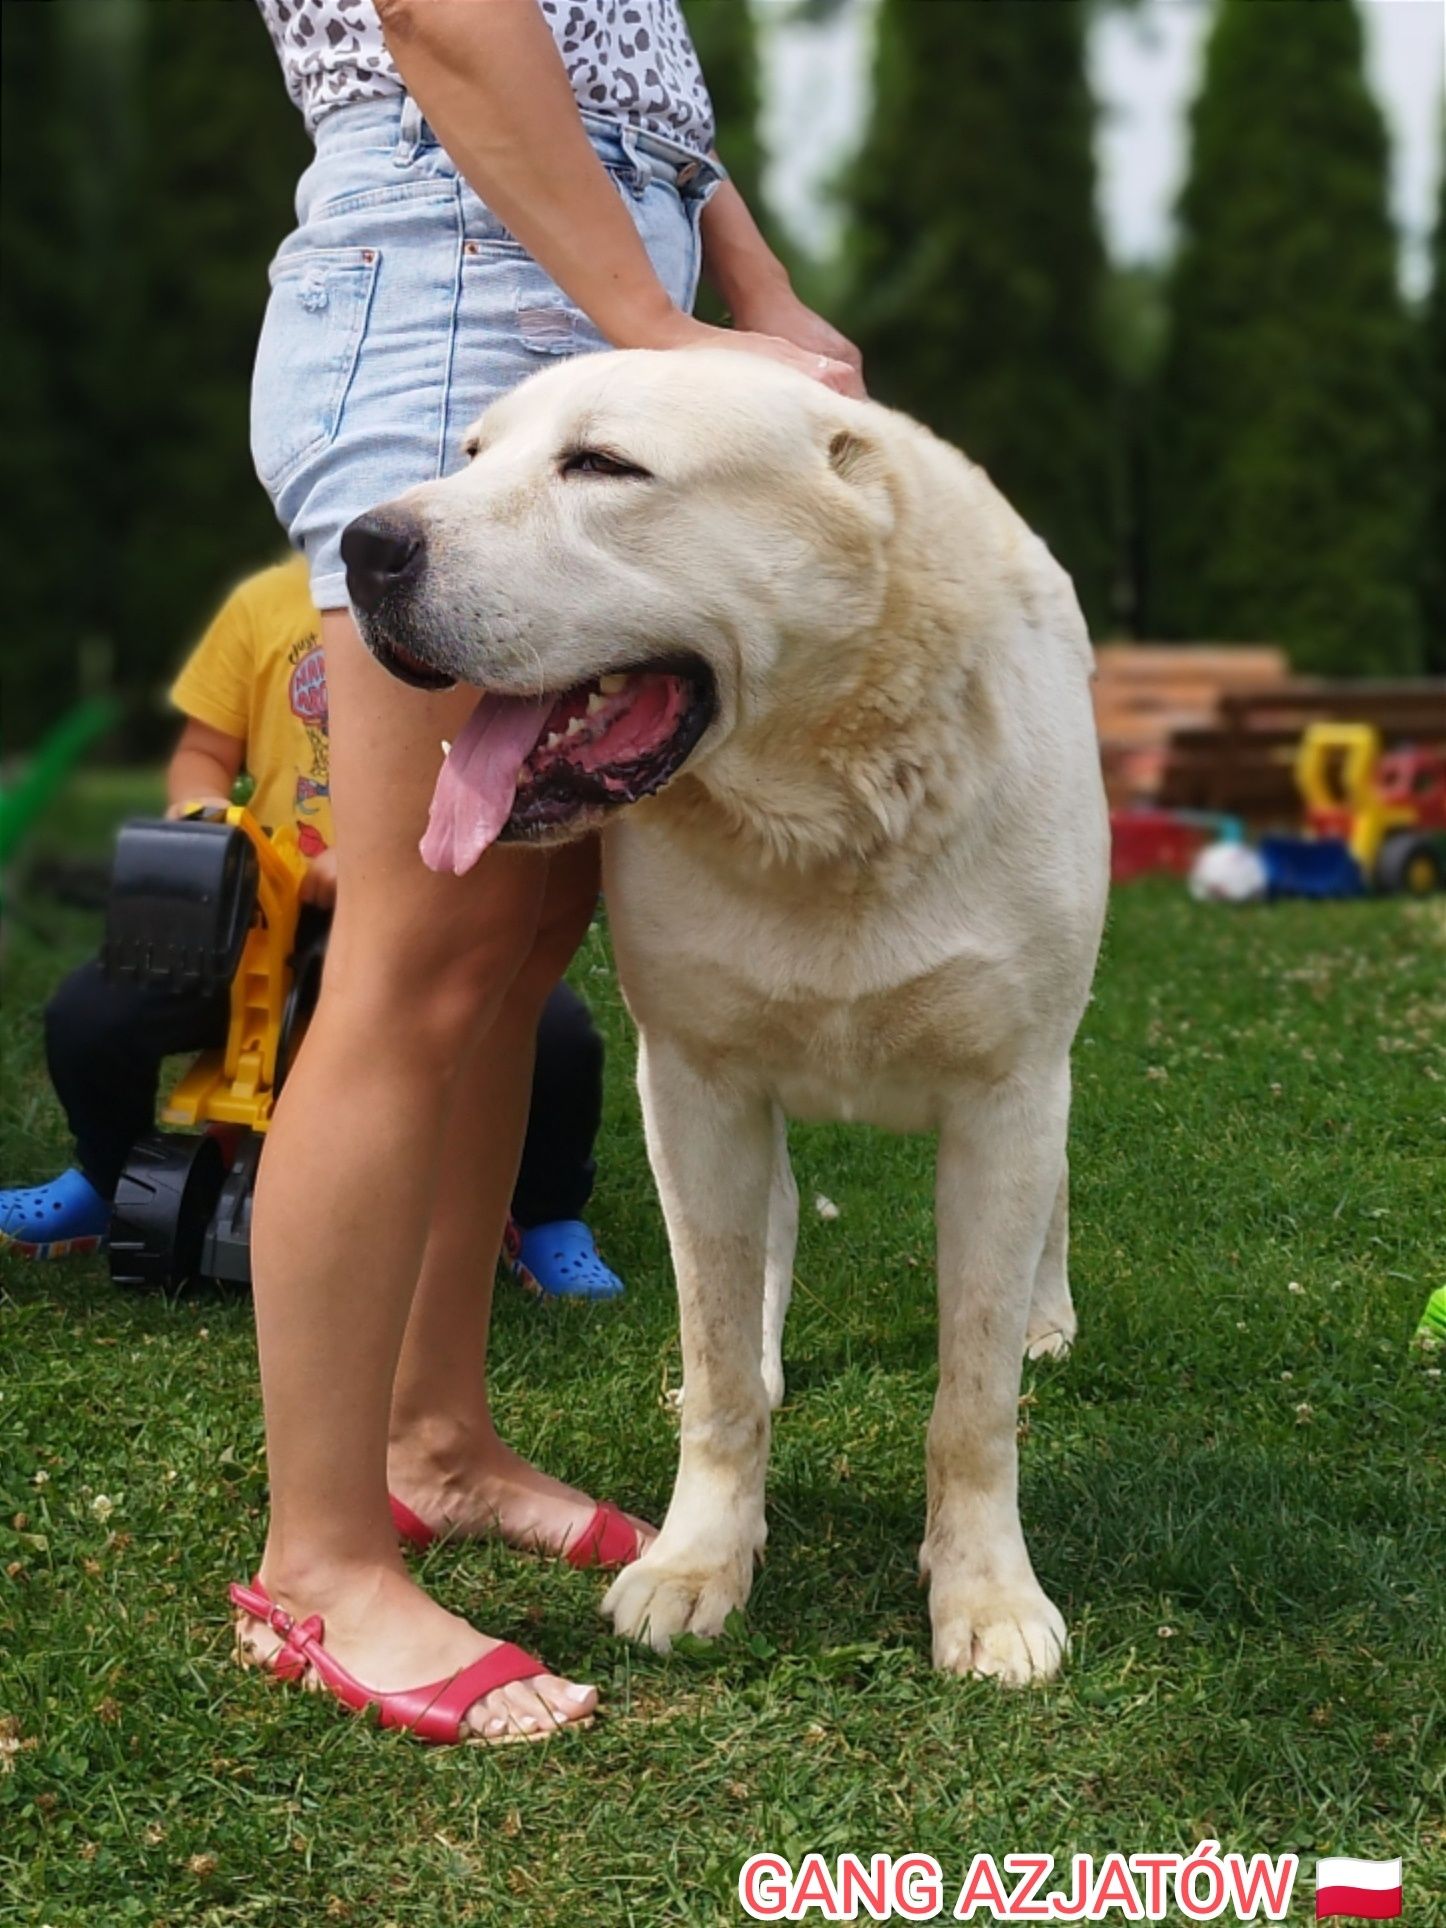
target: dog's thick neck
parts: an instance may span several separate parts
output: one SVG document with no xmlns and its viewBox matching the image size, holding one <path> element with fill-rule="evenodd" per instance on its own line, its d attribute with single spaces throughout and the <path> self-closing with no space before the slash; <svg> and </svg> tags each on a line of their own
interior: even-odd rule
<svg viewBox="0 0 1446 1928">
<path fill-rule="evenodd" d="M 888 547 L 878 617 L 865 628 L 830 645 L 825 662 L 800 639 L 783 638 L 769 699 L 756 716 L 744 716 L 718 755 L 680 778 L 657 803 L 682 830 L 703 812 L 714 840 L 720 824 L 746 861 L 788 871 L 834 871 L 845 888 L 850 873 L 888 869 L 901 850 L 915 868 L 949 840 L 964 813 L 988 808 L 1002 739 L 997 651 L 1003 578 L 1013 574 L 1008 557 L 968 555 L 972 531 L 939 507 L 959 503 L 961 457 L 931 437 L 923 437 L 917 463 L 892 480 L 897 521 Z M 960 573 L 969 578 L 977 620 L 960 629 Z M 969 471 L 981 490 L 990 486 L 979 471 Z M 948 487 L 941 486 L 940 465 L 948 463 Z"/>
<path fill-rule="evenodd" d="M 906 845 L 916 857 L 947 835 L 986 770 L 994 728 L 991 700 L 984 679 L 963 662 L 941 662 L 932 671 L 887 647 L 889 631 L 840 659 L 828 701 L 809 712 L 788 711 L 759 722 L 722 758 L 696 775 L 696 805 L 724 818 L 732 835 L 767 864 L 796 869 L 872 867 L 888 850 Z"/>
</svg>

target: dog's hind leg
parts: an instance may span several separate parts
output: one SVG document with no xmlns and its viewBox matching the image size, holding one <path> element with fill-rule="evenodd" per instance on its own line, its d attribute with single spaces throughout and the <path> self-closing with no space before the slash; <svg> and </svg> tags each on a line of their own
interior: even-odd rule
<svg viewBox="0 0 1446 1928">
<path fill-rule="evenodd" d="M 789 1155 L 786 1118 L 780 1106 L 773 1105 L 774 1158 L 768 1217 L 763 1320 L 762 1373 L 770 1410 L 777 1410 L 785 1397 L 782 1351 L 783 1330 L 791 1297 L 799 1217 L 798 1193 Z"/>
<path fill-rule="evenodd" d="M 1025 1356 L 1031 1360 L 1067 1355 L 1075 1337 L 1078 1325 L 1068 1279 L 1069 1168 L 1067 1158 L 1059 1183 L 1046 1240 L 1036 1271 L 1025 1341 Z"/>
<path fill-rule="evenodd" d="M 762 1370 L 764 1285 L 776 1135 L 767 1094 L 702 1076 L 677 1050 L 643 1035 L 638 1071 L 648 1149 L 664 1210 L 678 1285 L 686 1397 L 682 1405 L 680 1460 L 674 1491 L 659 1535 L 638 1562 L 623 1569 L 604 1598 L 603 1609 L 618 1630 L 665 1652 L 676 1634 L 716 1635 L 747 1599 L 765 1538 L 764 1491 L 771 1424 Z"/>
<path fill-rule="evenodd" d="M 945 1117 L 940 1134 L 936 1204 L 939 1262 L 939 1384 L 927 1441 L 928 1521 L 919 1564 L 929 1583 L 935 1665 L 949 1672 L 993 1675 L 1013 1685 L 1055 1673 L 1067 1645 L 1064 1623 L 1034 1574 L 1018 1514 L 1017 1409 L 1022 1355 L 1036 1273 L 1057 1202 L 1068 1115 L 1068 1074 L 1065 1070 L 974 1091 Z"/>
</svg>

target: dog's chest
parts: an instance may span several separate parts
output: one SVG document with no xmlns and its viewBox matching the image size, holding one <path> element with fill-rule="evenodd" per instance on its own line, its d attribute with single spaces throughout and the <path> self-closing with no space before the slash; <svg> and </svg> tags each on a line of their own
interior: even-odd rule
<svg viewBox="0 0 1446 1928">
<path fill-rule="evenodd" d="M 701 879 L 667 878 L 665 866 L 650 864 L 609 874 L 610 914 L 625 993 L 642 1030 L 675 1038 L 696 1062 L 764 1086 L 792 1116 L 873 1123 L 904 1131 L 933 1128 L 943 1096 L 971 1077 L 997 1075 L 1013 1057 L 1028 1023 L 1028 986 L 1015 949 L 995 931 L 985 937 L 939 906 L 923 914 L 917 904 L 876 917 L 707 888 Z"/>
<path fill-rule="evenodd" d="M 979 1070 L 1001 1046 L 1008 1025 L 990 1000 L 967 995 L 968 969 L 958 965 L 876 992 L 844 998 L 798 989 L 791 996 L 767 995 L 744 974 L 722 966 L 709 973 L 708 1013 L 674 1014 L 692 1043 L 766 1086 L 791 1116 L 863 1122 L 904 1130 L 933 1128 L 942 1095 Z"/>
</svg>

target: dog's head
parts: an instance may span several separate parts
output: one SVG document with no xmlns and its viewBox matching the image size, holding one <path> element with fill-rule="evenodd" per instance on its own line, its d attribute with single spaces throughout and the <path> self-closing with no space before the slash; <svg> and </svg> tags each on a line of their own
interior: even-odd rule
<svg viewBox="0 0 1446 1928">
<path fill-rule="evenodd" d="M 893 500 L 870 405 L 845 401 L 778 364 L 743 352 L 716 350 L 581 356 L 531 380 L 493 406 L 468 435 L 469 466 L 357 519 L 342 538 L 350 592 L 367 646 L 394 675 L 424 689 L 466 682 L 486 692 L 441 775 L 424 853 L 435 867 L 465 871 L 495 837 L 552 841 L 583 833 L 616 809 L 659 791 L 686 763 L 703 776 L 766 713 L 774 680 L 790 669 L 814 680 L 827 702 L 830 649 L 879 622 Z"/>
</svg>

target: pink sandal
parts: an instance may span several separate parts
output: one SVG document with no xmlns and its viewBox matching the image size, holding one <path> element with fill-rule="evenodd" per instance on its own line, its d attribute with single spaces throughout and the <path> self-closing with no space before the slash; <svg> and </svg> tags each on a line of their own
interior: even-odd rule
<svg viewBox="0 0 1446 1928">
<path fill-rule="evenodd" d="M 600 1501 L 586 1527 L 561 1556 L 576 1569 L 619 1568 L 636 1561 L 641 1550 L 636 1529 L 617 1506 Z M 396 1496 L 389 1496 L 392 1519 L 399 1535 L 409 1545 L 419 1551 L 427 1549 L 440 1537 L 439 1533 Z"/>
<path fill-rule="evenodd" d="M 462 1720 L 471 1706 L 498 1688 L 549 1673 L 546 1665 L 516 1645 L 504 1643 L 449 1678 L 413 1689 L 384 1693 L 361 1684 L 323 1647 L 324 1621 L 313 1615 L 299 1622 L 269 1599 L 257 1577 L 250 1586 L 232 1583 L 228 1596 L 239 1610 L 268 1626 L 284 1643 L 268 1661 L 257 1663 L 282 1680 L 300 1680 L 310 1667 L 333 1698 L 358 1713 L 376 1709 L 380 1727 L 407 1730 L 417 1739 L 434 1744 L 498 1744 L 547 1738 L 548 1729 L 535 1736 L 513 1732 L 496 1736 L 462 1734 Z M 564 1724 L 579 1727 L 591 1724 L 591 1715 Z"/>
</svg>

